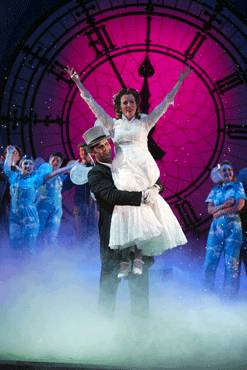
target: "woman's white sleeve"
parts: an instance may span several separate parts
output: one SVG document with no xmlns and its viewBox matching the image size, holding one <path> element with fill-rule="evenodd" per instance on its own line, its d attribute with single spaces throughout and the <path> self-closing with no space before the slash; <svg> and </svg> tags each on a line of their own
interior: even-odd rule
<svg viewBox="0 0 247 370">
<path fill-rule="evenodd" d="M 143 118 L 144 121 L 149 131 L 150 130 L 151 130 L 157 122 L 162 115 L 166 112 L 170 104 L 172 104 L 173 103 L 169 102 L 167 96 L 166 96 L 162 102 L 157 106 L 155 107 L 151 113 Z"/>
<path fill-rule="evenodd" d="M 171 91 L 169 92 L 159 105 L 156 106 L 150 114 L 143 118 L 146 124 L 148 129 L 151 130 L 160 118 L 167 110 L 169 106 L 174 104 L 174 99 L 181 85 L 181 81 L 178 81 Z"/>
<path fill-rule="evenodd" d="M 113 126 L 114 122 L 112 117 L 108 115 L 105 111 L 93 98 L 89 92 L 82 84 L 79 88 L 80 90 L 80 94 L 83 99 L 87 104 L 96 117 L 101 121 L 103 125 L 107 130 L 111 132 L 113 130 Z"/>
</svg>

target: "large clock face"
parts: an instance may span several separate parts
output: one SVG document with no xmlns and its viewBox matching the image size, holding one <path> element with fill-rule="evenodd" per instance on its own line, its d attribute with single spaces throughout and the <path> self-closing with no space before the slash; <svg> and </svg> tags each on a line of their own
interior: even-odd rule
<svg viewBox="0 0 247 370">
<path fill-rule="evenodd" d="M 51 151 L 62 149 L 70 159 L 76 156 L 76 146 L 81 140 L 81 133 L 94 124 L 95 118 L 81 98 L 75 86 L 68 79 L 64 71 L 66 64 L 75 67 L 86 87 L 101 106 L 113 116 L 112 96 L 123 86 L 133 87 L 140 91 L 142 98 L 142 111 L 148 113 L 156 106 L 175 84 L 181 69 L 188 65 L 193 69 L 175 99 L 175 104 L 158 122 L 150 138 L 150 150 L 157 159 L 165 189 L 164 196 L 174 208 L 186 229 L 199 228 L 207 222 L 204 200 L 212 184 L 209 178 L 210 169 L 221 159 L 229 159 L 241 166 L 247 129 L 245 124 L 246 114 L 246 47 L 246 29 L 239 19 L 223 6 L 212 6 L 196 1 L 169 2 L 169 6 L 157 1 L 144 1 L 141 5 L 132 1 L 109 2 L 105 1 L 70 1 L 68 5 L 60 7 L 30 33 L 20 49 L 12 66 L 6 83 L 2 111 L 6 124 L 6 132 L 10 142 L 16 141 L 16 135 L 20 135 L 25 150 L 46 158 Z"/>
</svg>

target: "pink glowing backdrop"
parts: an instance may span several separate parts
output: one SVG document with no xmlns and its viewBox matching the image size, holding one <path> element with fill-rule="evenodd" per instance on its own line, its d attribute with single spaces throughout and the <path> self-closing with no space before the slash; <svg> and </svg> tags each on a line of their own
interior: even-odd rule
<svg viewBox="0 0 247 370">
<path fill-rule="evenodd" d="M 30 146 L 37 155 L 47 158 L 50 152 L 56 150 L 63 150 L 70 159 L 77 156 L 77 144 L 82 141 L 82 132 L 94 124 L 95 118 L 85 103 L 80 97 L 76 87 L 68 84 L 67 76 L 63 73 L 63 66 L 69 65 L 75 67 L 86 87 L 95 99 L 110 115 L 114 116 L 112 97 L 123 85 L 141 90 L 145 81 L 138 71 L 147 55 L 155 73 L 146 79 L 150 94 L 149 103 L 149 112 L 157 105 L 176 83 L 180 71 L 188 63 L 194 70 L 188 77 L 175 99 L 175 103 L 158 122 L 153 133 L 153 139 L 165 154 L 158 162 L 165 189 L 164 195 L 172 205 L 185 200 L 196 206 L 197 213 L 205 214 L 204 200 L 212 185 L 209 179 L 210 170 L 219 160 L 230 159 L 236 169 L 245 165 L 245 140 L 233 139 L 228 133 L 228 125 L 245 125 L 247 113 L 246 101 L 247 94 L 245 85 L 240 81 L 228 89 L 220 90 L 220 81 L 235 72 L 238 67 L 243 68 L 244 42 L 244 34 L 226 20 L 225 14 L 216 15 L 222 22 L 217 23 L 212 15 L 212 27 L 205 33 L 196 53 L 191 56 L 186 54 L 197 34 L 213 12 L 213 7 L 207 14 L 200 3 L 191 1 L 169 2 L 170 6 L 154 5 L 154 12 L 147 12 L 146 4 L 126 6 L 120 0 L 109 7 L 110 1 L 100 1 L 101 11 L 95 10 L 95 26 L 105 41 L 108 52 L 102 48 L 94 28 L 90 26 L 89 19 L 77 14 L 79 4 L 72 1 L 47 18 L 32 34 L 27 41 L 28 48 L 18 55 L 8 81 L 11 93 L 13 106 L 27 114 L 34 112 L 31 125 L 22 126 L 22 135 L 28 151 Z M 18 72 L 21 78 L 15 78 Z M 17 131 L 13 131 L 13 136 L 17 135 Z M 51 61 L 47 66 L 46 60 Z M 27 76 L 31 76 L 29 82 Z"/>
<path fill-rule="evenodd" d="M 153 137 L 157 143 L 166 153 L 162 160 L 158 162 L 161 172 L 161 179 L 165 184 L 167 197 L 182 191 L 198 178 L 212 157 L 212 153 L 217 144 L 219 125 L 217 119 L 216 106 L 208 89 L 198 70 L 190 74 L 176 97 L 175 104 L 158 123 Z M 172 50 L 185 50 L 194 33 L 193 27 L 183 23 L 179 24 L 176 20 L 156 17 L 152 22 L 151 42 L 162 47 L 152 47 L 149 53 L 149 58 L 155 72 L 153 76 L 149 78 L 149 88 L 151 93 L 150 104 L 150 110 L 156 106 L 175 84 L 180 70 L 185 67 L 183 62 L 177 59 L 179 55 Z M 146 19 L 142 16 L 131 16 L 116 20 L 112 20 L 107 23 L 107 29 L 114 45 L 119 45 L 125 54 L 117 55 L 113 58 L 115 65 L 126 85 L 133 87 L 140 91 L 143 84 L 143 78 L 138 74 L 138 70 L 146 55 L 143 45 L 146 29 Z M 107 112 L 113 116 L 112 96 L 121 88 L 120 84 L 110 63 L 106 61 L 98 66 L 88 75 L 89 68 L 81 76 L 86 87 L 97 101 Z M 227 57 L 222 54 L 222 50 L 215 42 L 208 40 L 206 45 L 201 47 L 195 61 L 216 80 L 227 74 L 231 67 L 231 63 Z M 75 153 L 77 143 L 81 141 L 82 132 L 93 125 L 95 118 L 77 92 L 75 96 L 68 115 L 69 121 L 69 135 Z M 80 36 L 71 42 L 63 52 L 64 63 L 75 66 L 79 73 L 95 58 L 93 49 L 89 48 L 84 36 Z M 57 100 L 64 101 L 66 91 L 55 92 Z M 219 70 L 219 61 L 222 66 Z"/>
</svg>

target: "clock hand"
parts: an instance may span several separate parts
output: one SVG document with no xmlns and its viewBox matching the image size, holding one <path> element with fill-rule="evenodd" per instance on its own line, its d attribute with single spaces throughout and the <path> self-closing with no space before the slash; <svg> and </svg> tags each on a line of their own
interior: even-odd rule
<svg viewBox="0 0 247 370">
<path fill-rule="evenodd" d="M 148 113 L 150 104 L 149 102 L 150 96 L 151 96 L 148 82 L 148 78 L 154 75 L 154 69 L 151 63 L 148 55 L 147 54 L 144 60 L 138 70 L 138 74 L 142 77 L 144 78 L 144 80 L 142 88 L 140 92 L 141 99 L 141 103 L 140 107 L 142 112 L 144 113 Z"/>
<path fill-rule="evenodd" d="M 138 70 L 139 75 L 144 78 L 142 89 L 140 90 L 141 102 L 140 108 L 142 113 L 148 113 L 149 108 L 150 104 L 149 100 L 151 95 L 149 87 L 148 78 L 153 76 L 155 72 L 154 68 L 151 63 L 148 53 L 149 51 L 150 43 L 151 19 L 152 21 L 151 15 L 148 15 L 146 19 L 147 19 L 147 23 L 146 40 L 145 39 L 146 47 L 146 55 L 144 60 Z M 148 138 L 148 147 L 150 152 L 156 161 L 162 159 L 165 153 L 155 142 L 152 135 L 153 135 L 155 128 L 152 128 L 149 133 Z M 150 12 L 154 9 L 147 6 L 147 11 Z"/>
</svg>

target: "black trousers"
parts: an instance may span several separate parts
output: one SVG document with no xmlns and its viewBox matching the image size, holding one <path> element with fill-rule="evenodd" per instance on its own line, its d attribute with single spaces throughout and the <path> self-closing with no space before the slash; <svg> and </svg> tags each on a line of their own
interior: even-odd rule
<svg viewBox="0 0 247 370">
<path fill-rule="evenodd" d="M 102 260 L 100 280 L 99 295 L 99 307 L 101 312 L 106 316 L 110 318 L 113 317 L 115 309 L 117 293 L 120 281 L 121 281 L 117 276 L 119 269 L 119 259 L 108 257 L 110 258 Z M 144 318 L 148 316 L 149 310 L 149 271 L 150 263 L 145 263 L 143 266 L 143 275 L 133 275 L 131 272 L 128 277 L 128 282 L 130 298 L 130 303 L 131 313 L 135 316 L 142 317 Z"/>
</svg>

